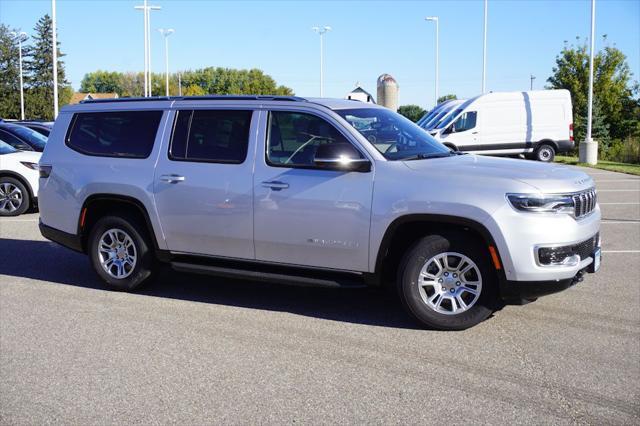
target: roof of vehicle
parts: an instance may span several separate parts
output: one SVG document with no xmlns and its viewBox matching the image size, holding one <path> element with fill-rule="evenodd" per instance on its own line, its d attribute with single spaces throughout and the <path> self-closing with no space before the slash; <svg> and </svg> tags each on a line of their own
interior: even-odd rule
<svg viewBox="0 0 640 426">
<path fill-rule="evenodd" d="M 364 103 L 357 100 L 325 98 L 305 98 L 294 96 L 247 95 L 208 95 L 205 96 L 154 97 L 140 98 L 139 97 L 107 99 L 99 99 L 83 100 L 78 104 L 65 106 L 64 109 L 72 111 L 85 109 L 82 105 L 120 105 L 126 103 L 150 103 L 154 102 L 166 107 L 165 103 L 192 101 L 218 101 L 222 102 L 239 101 L 276 102 L 310 103 L 324 106 L 331 109 L 347 109 L 360 107 L 373 108 L 382 108 L 374 104 Z"/>
</svg>

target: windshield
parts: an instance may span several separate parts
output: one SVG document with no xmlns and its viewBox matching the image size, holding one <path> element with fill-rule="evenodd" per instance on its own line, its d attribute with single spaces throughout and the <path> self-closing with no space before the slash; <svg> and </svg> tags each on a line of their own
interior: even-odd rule
<svg viewBox="0 0 640 426">
<path fill-rule="evenodd" d="M 436 115 L 433 117 L 423 126 L 422 127 L 428 130 L 429 130 L 435 125 L 444 117 L 445 117 L 447 113 L 451 111 L 451 109 L 446 109 L 442 111 L 441 111 Z"/>
<path fill-rule="evenodd" d="M 0 142 L 0 155 L 12 153 L 17 152 L 17 150 L 3 141 L 1 139 Z"/>
<path fill-rule="evenodd" d="M 451 155 L 450 150 L 438 142 L 422 129 L 406 118 L 387 109 L 381 108 L 360 108 L 354 109 L 337 110 L 336 112 L 340 115 L 357 130 L 388 160 L 400 160 L 442 157 Z"/>
<path fill-rule="evenodd" d="M 11 126 L 11 132 L 18 136 L 34 147 L 38 150 L 44 150 L 47 141 L 47 137 L 29 128 L 20 126 Z"/>
<path fill-rule="evenodd" d="M 461 108 L 457 109 L 452 113 L 447 116 L 442 122 L 435 127 L 435 129 L 439 130 L 440 129 L 446 128 L 463 110 L 464 109 Z"/>
</svg>

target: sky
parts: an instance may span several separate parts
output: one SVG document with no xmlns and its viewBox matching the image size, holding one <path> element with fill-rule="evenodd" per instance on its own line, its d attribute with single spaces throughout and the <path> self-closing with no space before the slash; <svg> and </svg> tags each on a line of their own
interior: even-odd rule
<svg viewBox="0 0 640 426">
<path fill-rule="evenodd" d="M 483 0 L 451 1 L 263 1 L 150 0 L 150 4 L 161 6 L 162 10 L 151 13 L 152 68 L 155 73 L 164 71 L 164 42 L 157 28 L 175 28 L 169 40 L 170 72 L 216 66 L 239 68 L 260 68 L 300 96 L 319 96 L 319 37 L 310 27 L 329 25 L 333 30 L 324 36 L 325 72 L 324 95 L 343 98 L 358 83 L 375 96 L 377 76 L 390 73 L 399 83 L 399 104 L 417 104 L 428 109 L 434 104 L 435 80 L 435 23 L 423 20 L 427 16 L 438 16 L 440 21 L 440 95 L 452 93 L 463 99 L 481 93 L 482 66 Z M 534 89 L 542 89 L 565 42 L 575 43 L 577 35 L 583 39 L 589 37 L 591 1 L 587 0 L 488 0 L 487 65 L 487 91 L 529 90 L 531 74 L 535 76 Z M 99 69 L 113 71 L 143 71 L 143 14 L 133 8 L 143 0 L 57 0 L 58 32 L 68 78 L 76 90 L 85 74 Z M 626 54 L 635 80 L 640 79 L 640 0 L 596 0 L 596 50 L 603 48 L 602 34 L 607 34 L 607 44 L 617 46 Z M 38 19 L 51 11 L 51 0 L 0 0 L 0 22 L 31 34 Z"/>
</svg>

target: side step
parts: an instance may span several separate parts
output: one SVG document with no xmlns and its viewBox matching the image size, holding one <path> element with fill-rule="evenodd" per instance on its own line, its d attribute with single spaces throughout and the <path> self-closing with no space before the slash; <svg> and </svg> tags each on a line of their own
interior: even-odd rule
<svg viewBox="0 0 640 426">
<path fill-rule="evenodd" d="M 341 288 L 357 288 L 366 287 L 363 277 L 358 274 L 339 273 L 331 271 L 306 270 L 298 268 L 293 268 L 268 265 L 262 268 L 254 264 L 240 265 L 219 265 L 195 263 L 180 261 L 174 261 L 170 262 L 172 269 L 181 272 L 220 276 L 223 277 L 245 279 L 299 286 Z"/>
</svg>

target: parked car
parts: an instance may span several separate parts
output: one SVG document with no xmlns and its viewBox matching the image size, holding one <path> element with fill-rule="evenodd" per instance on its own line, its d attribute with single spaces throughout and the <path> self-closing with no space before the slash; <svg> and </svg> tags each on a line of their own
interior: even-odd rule
<svg viewBox="0 0 640 426">
<path fill-rule="evenodd" d="M 443 143 L 453 149 L 480 154 L 503 155 L 525 154 L 528 158 L 551 163 L 557 153 L 568 152 L 574 148 L 573 131 L 572 105 L 569 91 L 563 89 L 522 92 L 493 92 L 470 99 L 460 106 L 442 122 L 432 130 L 431 134 Z"/>
<path fill-rule="evenodd" d="M 290 283 L 329 286 L 395 286 L 408 313 L 427 326 L 439 329 L 463 329 L 481 322 L 503 303 L 522 303 L 569 287 L 600 266 L 600 214 L 592 178 L 576 169 L 539 163 L 454 153 L 404 117 L 383 107 L 345 100 L 249 96 L 213 96 L 194 98 L 152 98 L 133 100 L 90 101 L 62 108 L 40 163 L 40 230 L 46 238 L 88 255 L 94 269 L 110 289 L 132 290 L 149 280 L 157 270 L 157 262 L 164 262 L 181 271 Z M 381 129 L 385 136 L 371 143 L 359 129 Z M 390 128 L 395 129 L 396 140 L 386 139 Z"/>
<path fill-rule="evenodd" d="M 19 151 L 8 144 L 0 140 L 0 216 L 16 216 L 22 214 L 37 204 L 37 195 L 39 179 L 38 172 L 38 164 L 41 154 L 33 151 Z"/>
<path fill-rule="evenodd" d="M 441 103 L 442 107 L 438 109 L 437 113 L 433 115 L 430 119 L 426 120 L 418 126 L 426 130 L 430 130 L 436 127 L 452 113 L 456 110 L 456 107 L 464 103 L 466 100 L 451 100 L 442 104 Z"/>
<path fill-rule="evenodd" d="M 0 139 L 6 143 L 19 150 L 26 151 L 31 151 L 42 152 L 47 142 L 47 137 L 36 131 L 24 126 L 12 123 L 2 122 L 0 125 Z"/>
<path fill-rule="evenodd" d="M 53 122 L 43 121 L 17 121 L 13 123 L 32 129 L 37 132 L 46 137 L 48 137 L 53 126 Z"/>
</svg>

